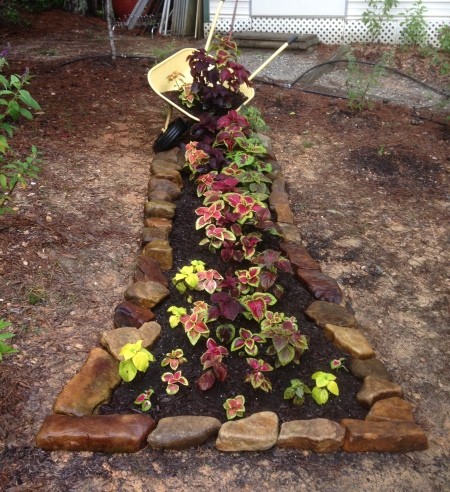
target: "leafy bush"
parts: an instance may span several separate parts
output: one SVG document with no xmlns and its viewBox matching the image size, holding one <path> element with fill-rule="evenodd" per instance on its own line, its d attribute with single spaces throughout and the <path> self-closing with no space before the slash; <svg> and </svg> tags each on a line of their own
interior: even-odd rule
<svg viewBox="0 0 450 492">
<path fill-rule="evenodd" d="M 23 17 L 20 11 L 38 12 L 55 8 L 62 8 L 64 4 L 64 0 L 2 0 L 0 3 L 0 18 L 4 23 L 19 24 L 23 22 Z"/>
<path fill-rule="evenodd" d="M 12 333 L 5 331 L 11 324 L 11 323 L 4 320 L 5 319 L 0 319 L 0 363 L 3 359 L 3 356 L 18 352 L 17 350 L 10 346 L 4 341 L 14 337 L 15 335 Z"/>
<path fill-rule="evenodd" d="M 6 60 L 7 50 L 0 53 L 0 215 L 13 211 L 8 204 L 17 185 L 26 188 L 27 180 L 36 178 L 39 171 L 37 153 L 37 149 L 32 145 L 30 155 L 23 160 L 17 158 L 17 154 L 11 146 L 10 141 L 14 134 L 15 128 L 12 123 L 23 117 L 29 120 L 34 119 L 30 109 L 39 110 L 39 105 L 24 87 L 30 83 L 30 76 L 27 70 L 22 76 L 14 74 L 7 77 L 2 74 L 3 68 L 8 65 Z"/>
<path fill-rule="evenodd" d="M 369 33 L 372 37 L 372 41 L 376 41 L 381 33 L 383 25 L 383 23 L 387 22 L 393 19 L 391 12 L 392 9 L 398 6 L 400 0 L 368 0 L 368 8 L 362 13 L 362 21 Z"/>
<path fill-rule="evenodd" d="M 427 24 L 423 15 L 426 13 L 427 9 L 421 0 L 416 0 L 412 8 L 407 10 L 403 15 L 404 19 L 400 24 L 402 28 L 401 35 L 402 42 L 409 45 L 417 45 L 422 46 L 426 44 L 427 38 Z"/>
<path fill-rule="evenodd" d="M 439 46 L 441 50 L 445 52 L 450 54 L 450 26 L 449 24 L 445 24 L 439 28 L 438 33 Z"/>
</svg>

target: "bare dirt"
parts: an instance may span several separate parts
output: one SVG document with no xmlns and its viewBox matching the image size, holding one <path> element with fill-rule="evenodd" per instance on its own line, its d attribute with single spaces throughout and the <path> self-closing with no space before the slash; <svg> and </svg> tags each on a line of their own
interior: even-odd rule
<svg viewBox="0 0 450 492">
<path fill-rule="evenodd" d="M 448 468 L 450 427 L 448 381 L 448 224 L 449 127 L 442 124 L 443 116 L 382 103 L 360 113 L 350 112 L 344 100 L 305 93 L 299 85 L 288 89 L 257 83 L 255 100 L 269 126 L 274 149 L 288 180 L 293 212 L 306 246 L 325 272 L 338 280 L 355 311 L 362 329 L 415 408 L 416 421 L 427 431 L 430 447 L 425 452 L 396 455 L 378 454 L 352 455 L 338 452 L 327 456 L 278 449 L 252 454 L 218 454 L 212 445 L 198 450 L 164 453 L 148 450 L 132 455 L 105 455 L 89 453 L 42 452 L 33 446 L 34 437 L 59 391 L 81 366 L 103 330 L 112 328 L 112 313 L 129 283 L 138 254 L 151 148 L 164 120 L 164 106 L 148 85 L 145 75 L 156 57 L 198 41 L 118 34 L 118 51 L 130 56 L 111 61 L 104 22 L 52 11 L 31 19 L 29 28 L 0 29 L 0 44 L 11 43 L 10 69 L 19 73 L 28 66 L 34 76 L 31 92 L 43 108 L 32 123 L 19 126 L 16 146 L 26 152 L 32 143 L 41 151 L 43 161 L 40 179 L 15 197 L 16 214 L 0 217 L 0 316 L 12 322 L 18 354 L 0 364 L 0 474 L 4 490 L 153 491 L 194 488 L 202 490 L 274 490 L 446 490 L 450 479 Z M 444 88 L 449 80 L 439 76 L 428 59 L 419 58 L 417 51 L 398 51 L 396 62 L 401 69 Z M 315 51 L 318 63 L 327 59 L 338 48 L 321 46 Z M 371 59 L 380 46 L 360 52 Z"/>
</svg>

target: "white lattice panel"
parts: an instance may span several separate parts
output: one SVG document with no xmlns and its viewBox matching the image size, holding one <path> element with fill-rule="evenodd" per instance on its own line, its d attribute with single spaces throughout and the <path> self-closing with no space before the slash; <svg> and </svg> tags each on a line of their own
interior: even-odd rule
<svg viewBox="0 0 450 492">
<path fill-rule="evenodd" d="M 234 32 L 249 31 L 275 33 L 309 33 L 316 34 L 321 42 L 325 44 L 335 44 L 361 42 L 371 42 L 372 40 L 364 24 L 359 20 L 352 20 L 340 18 L 325 18 L 265 17 L 255 17 L 246 19 L 236 19 Z M 400 40 L 400 20 L 385 23 L 379 37 L 378 41 L 384 44 L 398 44 Z M 447 23 L 443 19 L 428 19 L 428 43 L 433 46 L 438 47 L 438 28 Z M 230 20 L 220 19 L 216 31 L 227 34 L 230 28 Z M 205 36 L 207 36 L 211 24 L 205 24 Z"/>
</svg>

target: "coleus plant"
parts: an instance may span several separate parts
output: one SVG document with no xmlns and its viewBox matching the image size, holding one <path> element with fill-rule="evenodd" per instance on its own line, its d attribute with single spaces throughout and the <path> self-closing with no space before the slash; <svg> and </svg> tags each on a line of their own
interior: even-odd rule
<svg viewBox="0 0 450 492">
<path fill-rule="evenodd" d="M 305 395 L 312 393 L 308 386 L 299 379 L 292 379 L 290 382 L 290 386 L 285 389 L 284 394 L 284 400 L 292 400 L 294 405 L 299 406 L 303 404 L 305 399 Z"/>
<path fill-rule="evenodd" d="M 258 334 L 254 334 L 249 330 L 244 328 L 240 328 L 239 332 L 239 336 L 234 339 L 231 345 L 231 351 L 235 351 L 243 349 L 247 355 L 254 356 L 258 355 L 258 348 L 257 343 L 265 343 L 265 338 Z"/>
<path fill-rule="evenodd" d="M 217 344 L 214 339 L 209 338 L 206 343 L 207 350 L 202 355 L 200 359 L 203 368 L 206 372 L 201 375 L 197 382 L 199 388 L 204 391 L 210 389 L 214 384 L 216 380 L 222 382 L 226 379 L 228 371 L 227 367 L 223 361 L 223 357 L 228 355 L 228 350 L 224 347 Z"/>
<path fill-rule="evenodd" d="M 209 321 L 208 311 L 209 307 L 204 301 L 194 302 L 194 307 L 191 312 L 180 316 L 180 321 L 191 344 L 195 346 L 201 336 L 208 338 L 210 331 L 206 323 Z"/>
<path fill-rule="evenodd" d="M 143 340 L 139 340 L 134 343 L 128 343 L 123 346 L 118 354 L 124 359 L 119 362 L 119 376 L 126 382 L 131 382 L 136 376 L 139 371 L 144 372 L 149 368 L 149 363 L 155 360 L 154 356 L 146 349 L 142 346 Z"/>
<path fill-rule="evenodd" d="M 228 398 L 223 405 L 226 412 L 227 419 L 230 420 L 236 417 L 243 417 L 245 410 L 245 397 L 242 395 L 238 395 L 233 398 Z"/>
<path fill-rule="evenodd" d="M 241 85 L 245 84 L 250 86 L 249 73 L 242 65 L 237 62 L 237 47 L 230 37 L 216 39 L 208 53 L 205 49 L 197 49 L 187 58 L 190 68 L 190 72 L 193 79 L 191 91 L 199 101 L 203 110 L 211 114 L 219 114 L 238 106 L 243 100 L 240 91 Z"/>
<path fill-rule="evenodd" d="M 188 380 L 182 375 L 182 371 L 179 370 L 174 373 L 168 372 L 164 373 L 161 378 L 162 381 L 167 383 L 166 392 L 169 396 L 178 393 L 180 384 L 185 386 L 189 386 Z"/>
<path fill-rule="evenodd" d="M 141 407 L 141 411 L 145 412 L 151 409 L 152 406 L 151 397 L 154 393 L 155 392 L 153 388 L 149 388 L 149 389 L 145 391 L 138 395 L 139 396 L 135 399 L 134 404 L 142 406 Z"/>
<path fill-rule="evenodd" d="M 273 313 L 267 310 L 264 314 L 264 318 L 261 323 L 261 332 L 264 337 L 272 340 L 272 344 L 266 352 L 270 355 L 276 355 L 278 363 L 284 366 L 292 362 L 299 364 L 301 355 L 308 347 L 308 342 L 306 336 L 301 333 L 298 328 L 297 321 L 294 317 L 288 317 L 281 313 Z"/>
<path fill-rule="evenodd" d="M 162 367 L 169 365 L 172 371 L 177 370 L 180 365 L 186 363 L 188 359 L 184 355 L 183 349 L 177 348 L 166 354 L 166 355 L 161 362 Z"/>
<path fill-rule="evenodd" d="M 251 370 L 247 375 L 244 382 L 250 382 L 254 389 L 260 389 L 266 392 L 272 391 L 272 386 L 271 382 L 263 373 L 266 372 L 273 371 L 273 367 L 262 359 L 258 360 L 254 358 L 247 358 L 246 360 L 251 369 Z"/>
</svg>

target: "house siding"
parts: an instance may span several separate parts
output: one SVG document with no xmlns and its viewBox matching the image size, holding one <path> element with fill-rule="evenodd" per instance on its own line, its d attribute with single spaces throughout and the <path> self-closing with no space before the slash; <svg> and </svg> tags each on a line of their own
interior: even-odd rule
<svg viewBox="0 0 450 492">
<path fill-rule="evenodd" d="M 346 13 L 345 17 L 315 16 L 304 16 L 300 15 L 281 16 L 277 15 L 277 1 L 273 1 L 273 14 L 265 16 L 252 16 L 251 2 L 256 0 L 239 0 L 234 25 L 234 31 L 276 32 L 281 33 L 297 32 L 317 34 L 321 42 L 331 44 L 359 42 L 368 42 L 372 40 L 361 21 L 361 17 L 368 5 L 367 1 L 361 0 L 347 0 Z M 437 35 L 439 28 L 445 24 L 450 24 L 450 0 L 425 0 L 424 4 L 427 10 L 424 16 L 428 26 L 428 43 L 437 47 L 438 43 Z M 414 5 L 414 1 L 404 1 L 400 0 L 398 8 L 392 10 L 393 20 L 384 24 L 379 40 L 383 43 L 394 44 L 399 43 L 401 30 L 400 23 L 402 19 L 401 14 Z M 235 5 L 234 1 L 224 1 L 217 28 L 218 31 L 227 32 L 230 28 Z M 219 2 L 218 0 L 209 0 L 210 21 L 212 20 Z M 209 31 L 210 22 L 205 27 L 205 33 Z M 292 0 L 280 0 L 292 2 Z"/>
</svg>

